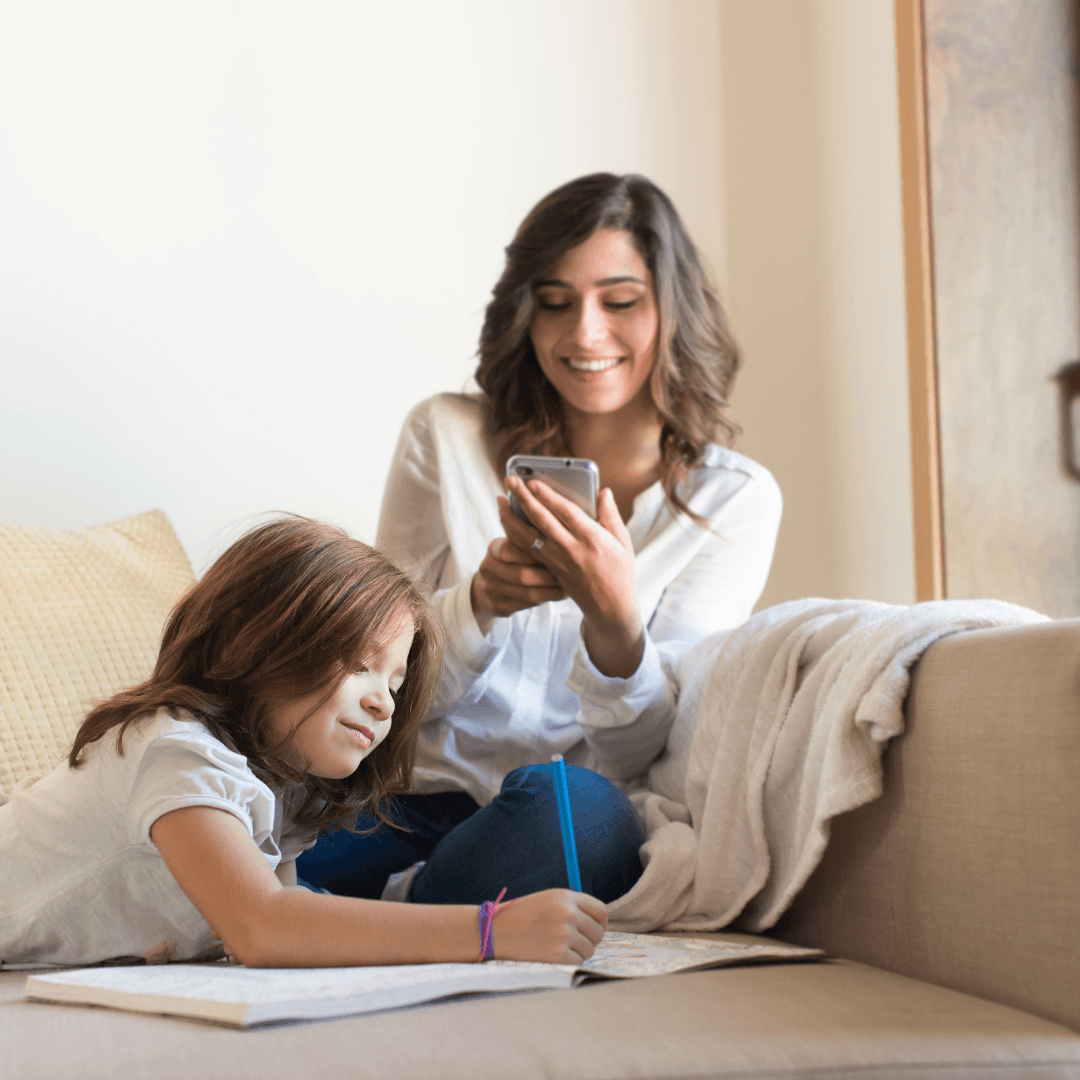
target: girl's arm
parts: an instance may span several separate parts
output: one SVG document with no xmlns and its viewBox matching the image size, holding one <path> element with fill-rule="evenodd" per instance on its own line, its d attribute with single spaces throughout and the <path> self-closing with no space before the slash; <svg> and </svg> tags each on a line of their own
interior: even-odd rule
<svg viewBox="0 0 1080 1080">
<path fill-rule="evenodd" d="M 151 836 L 176 881 L 234 958 L 249 967 L 301 967 L 378 965 L 433 962 L 470 962 L 480 958 L 477 906 L 403 904 L 326 895 L 282 886 L 243 823 L 229 812 L 206 806 L 191 806 L 162 815 L 151 827 Z M 591 956 L 607 925 L 604 905 L 590 897 L 558 888 L 524 897 L 499 913 L 492 930 L 498 958 L 576 964 Z"/>
</svg>

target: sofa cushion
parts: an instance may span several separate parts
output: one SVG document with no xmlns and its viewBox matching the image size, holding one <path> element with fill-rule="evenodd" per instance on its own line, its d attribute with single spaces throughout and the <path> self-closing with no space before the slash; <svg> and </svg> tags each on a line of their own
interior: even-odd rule
<svg viewBox="0 0 1080 1080">
<path fill-rule="evenodd" d="M 93 703 L 147 678 L 152 671 L 167 613 L 194 579 L 190 564 L 165 515 L 157 510 L 112 523 L 76 530 L 0 524 L 0 803 L 21 779 L 50 771 L 62 760 L 85 713 Z"/>
<path fill-rule="evenodd" d="M 323 1080 L 361 1077 L 388 1080 L 575 1080 L 839 1077 L 849 1080 L 916 1080 L 1074 1078 L 1080 1073 L 1080 1037 L 1056 1025 L 1008 1008 L 848 961 L 736 968 L 592 985 L 571 990 L 471 999 L 322 1023 L 282 1025 L 240 1032 L 194 1021 L 17 1000 L 24 978 L 16 973 L 0 974 L 0 1045 L 8 1056 L 9 1074 L 22 1080 L 148 1078 L 155 1080 L 263 1080 L 316 1073 Z"/>
<path fill-rule="evenodd" d="M 916 667 L 907 701 L 907 731 L 885 754 L 885 792 L 881 799 L 835 820 L 825 858 L 779 927 L 781 937 L 1028 1010 L 1080 1030 L 1080 825 L 1080 618 L 1033 625 L 960 633 L 936 642 Z"/>
</svg>

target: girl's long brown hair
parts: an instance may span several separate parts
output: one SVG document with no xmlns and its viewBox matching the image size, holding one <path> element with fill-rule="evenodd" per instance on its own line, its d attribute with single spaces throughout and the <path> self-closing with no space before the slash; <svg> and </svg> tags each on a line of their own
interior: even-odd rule
<svg viewBox="0 0 1080 1080">
<path fill-rule="evenodd" d="M 627 230 L 652 273 L 661 323 L 657 359 L 649 385 L 663 424 L 660 441 L 662 483 L 668 503 L 701 524 L 702 519 L 687 507 L 677 488 L 711 441 L 730 445 L 739 430 L 725 415 L 732 382 L 740 363 L 740 352 L 716 293 L 672 202 L 657 186 L 643 176 L 598 173 L 576 179 L 550 193 L 529 212 L 506 251 L 506 264 L 486 311 L 475 378 L 484 392 L 487 425 L 498 440 L 502 463 L 514 453 L 571 454 L 559 395 L 541 372 L 529 334 L 535 309 L 534 284 L 545 277 L 565 252 L 588 239 L 599 228 Z"/>
<path fill-rule="evenodd" d="M 418 729 L 429 706 L 441 660 L 441 634 L 431 607 L 408 577 L 384 555 L 328 524 L 300 517 L 286 517 L 263 524 L 234 542 L 177 604 L 167 621 L 156 666 L 150 679 L 96 706 L 81 724 L 68 760 L 71 767 L 79 767 L 84 749 L 117 727 L 117 752 L 121 752 L 124 732 L 139 717 L 160 709 L 186 709 L 222 742 L 245 757 L 254 774 L 274 788 L 300 780 L 308 793 L 296 823 L 303 827 L 353 826 L 358 810 L 365 809 L 386 821 L 385 799 L 409 787 Z M 316 779 L 290 764 L 288 743 L 272 736 L 269 713 L 274 705 L 315 694 L 328 699 L 369 653 L 398 631 L 404 621 L 415 629 L 405 680 L 396 695 L 391 731 L 354 774 L 343 780 Z"/>
</svg>

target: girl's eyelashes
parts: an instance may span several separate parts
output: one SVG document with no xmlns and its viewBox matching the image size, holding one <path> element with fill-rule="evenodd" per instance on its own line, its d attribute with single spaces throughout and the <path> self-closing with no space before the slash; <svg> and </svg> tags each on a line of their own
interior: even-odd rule
<svg viewBox="0 0 1080 1080">
<path fill-rule="evenodd" d="M 395 695 L 399 693 L 405 681 L 405 677 L 404 676 L 391 682 L 388 687 L 391 693 Z M 361 675 L 368 673 L 369 670 L 366 665 L 360 665 L 354 669 L 354 674 Z"/>
</svg>

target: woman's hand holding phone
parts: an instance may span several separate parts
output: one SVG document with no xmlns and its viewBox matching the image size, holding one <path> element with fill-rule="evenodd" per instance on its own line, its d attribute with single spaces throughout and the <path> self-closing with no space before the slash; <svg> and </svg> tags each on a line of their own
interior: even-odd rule
<svg viewBox="0 0 1080 1080">
<path fill-rule="evenodd" d="M 577 603 L 583 614 L 583 638 L 592 663 L 606 676 L 627 678 L 637 670 L 644 648 L 643 628 L 637 601 L 633 544 L 609 488 L 602 491 L 598 503 L 598 521 L 593 521 L 583 511 L 539 479 L 526 483 L 516 477 L 509 477 L 506 485 L 537 528 L 520 520 L 510 510 L 506 499 L 500 499 L 500 518 L 515 557 L 526 555 L 545 568 L 563 592 Z M 538 551 L 532 546 L 537 538 L 544 540 Z"/>
<path fill-rule="evenodd" d="M 518 611 L 544 603 L 564 599 L 566 594 L 552 573 L 538 562 L 529 551 L 521 549 L 510 540 L 504 537 L 493 541 L 472 581 L 470 596 L 473 611 L 482 630 L 486 632 L 488 623 L 496 616 L 506 617 Z M 506 499 L 500 497 L 500 517 L 511 516 Z"/>
</svg>

